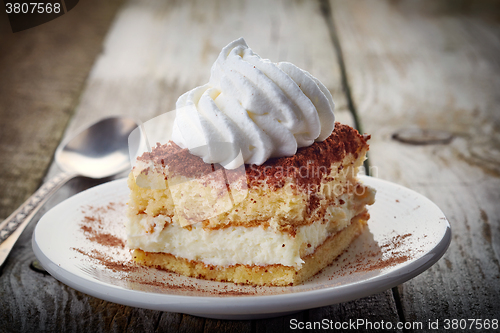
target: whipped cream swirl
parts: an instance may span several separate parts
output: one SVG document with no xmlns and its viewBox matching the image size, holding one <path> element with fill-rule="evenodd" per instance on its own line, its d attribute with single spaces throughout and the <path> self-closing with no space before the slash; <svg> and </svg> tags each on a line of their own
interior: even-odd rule
<svg viewBox="0 0 500 333">
<path fill-rule="evenodd" d="M 260 165 L 270 158 L 295 155 L 298 148 L 308 146 L 317 141 L 323 141 L 332 133 L 334 126 L 334 104 L 331 94 L 323 84 L 309 73 L 288 62 L 274 63 L 255 54 L 247 45 L 243 38 L 239 38 L 223 48 L 212 68 L 209 82 L 180 96 L 176 105 L 177 110 L 172 137 L 173 141 L 182 148 L 188 148 L 192 154 L 199 156 L 207 163 L 219 163 L 229 169 L 237 167 L 243 163 Z M 239 163 L 237 162 L 236 156 L 240 156 Z"/>
</svg>

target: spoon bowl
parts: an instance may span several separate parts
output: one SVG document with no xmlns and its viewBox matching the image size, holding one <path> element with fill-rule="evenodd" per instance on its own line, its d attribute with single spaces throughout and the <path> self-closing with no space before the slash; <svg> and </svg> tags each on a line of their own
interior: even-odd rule
<svg viewBox="0 0 500 333">
<path fill-rule="evenodd" d="M 56 151 L 55 158 L 57 165 L 64 171 L 45 183 L 22 205 L 4 221 L 0 225 L 0 267 L 4 263 L 17 240 L 33 217 L 50 197 L 64 184 L 69 180 L 77 176 L 84 176 L 97 179 L 109 177 L 121 173 L 130 167 L 128 147 L 128 135 L 138 126 L 134 120 L 121 117 L 112 117 L 102 119 L 86 128 L 75 136 L 62 142 Z"/>
<path fill-rule="evenodd" d="M 124 171 L 130 167 L 128 145 L 128 136 L 137 126 L 136 122 L 131 119 L 119 117 L 104 118 L 61 144 L 56 151 L 55 158 L 56 162 L 61 169 L 66 172 L 74 172 L 80 175 L 92 178 L 104 178 Z"/>
</svg>

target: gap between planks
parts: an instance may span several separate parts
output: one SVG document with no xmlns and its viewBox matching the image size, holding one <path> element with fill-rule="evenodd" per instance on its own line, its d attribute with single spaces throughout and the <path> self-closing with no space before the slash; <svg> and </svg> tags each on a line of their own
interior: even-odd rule
<svg viewBox="0 0 500 333">
<path fill-rule="evenodd" d="M 329 0 L 320 0 L 321 13 L 325 21 L 327 27 L 330 34 L 330 38 L 336 54 L 341 77 L 341 82 L 347 104 L 348 109 L 353 119 L 354 127 L 361 133 L 363 133 L 363 129 L 359 118 L 356 106 L 352 97 L 350 85 L 348 79 L 342 50 L 335 25 Z M 370 166 L 369 155 L 367 157 L 363 164 L 366 174 L 369 175 Z"/>
<path fill-rule="evenodd" d="M 357 110 L 356 105 L 352 97 L 350 85 L 346 71 L 346 67 L 340 41 L 338 37 L 337 31 L 332 13 L 331 5 L 329 0 L 320 0 L 320 4 L 321 12 L 324 18 L 329 31 L 331 40 L 336 54 L 341 76 L 341 81 L 347 103 L 348 109 L 353 119 L 355 128 L 362 134 L 363 130 Z M 397 286 L 392 288 L 392 295 L 396 306 L 398 317 L 401 322 L 406 322 L 398 288 Z M 369 154 L 363 164 L 367 175 L 369 175 L 370 165 Z"/>
</svg>

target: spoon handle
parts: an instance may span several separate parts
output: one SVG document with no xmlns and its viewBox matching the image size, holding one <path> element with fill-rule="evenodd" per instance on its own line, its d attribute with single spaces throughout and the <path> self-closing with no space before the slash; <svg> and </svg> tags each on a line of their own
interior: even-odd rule
<svg viewBox="0 0 500 333">
<path fill-rule="evenodd" d="M 63 185 L 69 180 L 75 177 L 76 174 L 64 172 L 56 176 L 45 183 L 26 201 L 6 219 L 0 224 L 0 268 L 5 261 L 17 240 L 33 217 L 50 197 Z"/>
</svg>

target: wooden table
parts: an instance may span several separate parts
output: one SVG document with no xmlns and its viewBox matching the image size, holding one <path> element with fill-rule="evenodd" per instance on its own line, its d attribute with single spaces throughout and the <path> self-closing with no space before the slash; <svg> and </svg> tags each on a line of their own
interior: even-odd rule
<svg viewBox="0 0 500 333">
<path fill-rule="evenodd" d="M 144 121 L 172 109 L 179 94 L 208 81 L 210 67 L 222 47 L 241 35 L 257 53 L 274 61 L 289 61 L 317 76 L 331 91 L 336 102 L 336 118 L 372 135 L 368 162 L 373 175 L 414 189 L 434 201 L 446 214 L 452 226 L 453 238 L 449 250 L 439 262 L 419 276 L 395 288 L 365 298 L 272 319 L 248 321 L 222 321 L 128 307 L 96 299 L 67 287 L 50 276 L 29 269 L 34 257 L 30 241 L 34 225 L 43 212 L 69 196 L 102 182 L 83 178 L 72 180 L 52 198 L 22 236 L 0 273 L 0 332 L 65 331 L 145 331 L 210 331 L 253 332 L 290 330 L 290 320 L 319 321 L 325 318 L 343 322 L 360 318 L 372 321 L 417 322 L 451 319 L 500 319 L 500 2 L 496 1 L 229 1 L 110 1 L 86 0 L 62 17 L 38 27 L 14 34 L 10 32 L 5 15 L 0 16 L 0 218 L 5 218 L 45 181 L 58 172 L 52 157 L 58 142 L 88 124 L 107 115 L 132 115 Z"/>
</svg>

